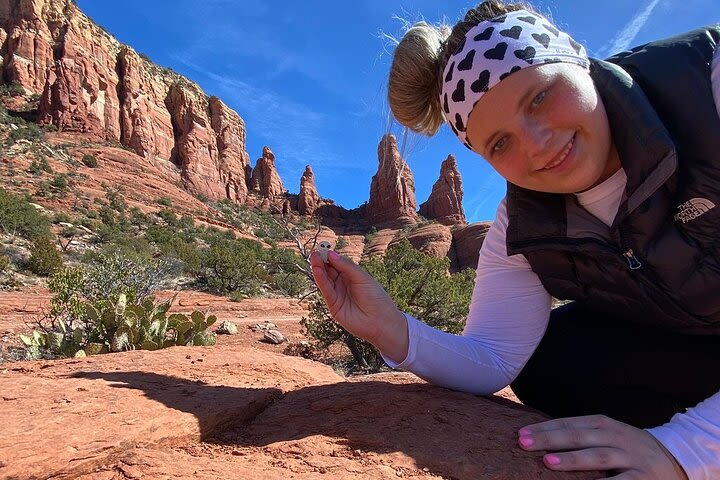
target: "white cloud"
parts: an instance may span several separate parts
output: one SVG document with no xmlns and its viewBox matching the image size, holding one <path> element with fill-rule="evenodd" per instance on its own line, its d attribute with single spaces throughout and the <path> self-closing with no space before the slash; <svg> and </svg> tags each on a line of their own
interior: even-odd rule
<svg viewBox="0 0 720 480">
<path fill-rule="evenodd" d="M 605 46 L 598 52 L 597 56 L 603 58 L 628 49 L 639 32 L 648 20 L 653 11 L 660 2 L 660 0 L 650 0 L 645 7 L 640 10 L 636 14 L 625 26 L 612 41 L 609 46 Z"/>
</svg>

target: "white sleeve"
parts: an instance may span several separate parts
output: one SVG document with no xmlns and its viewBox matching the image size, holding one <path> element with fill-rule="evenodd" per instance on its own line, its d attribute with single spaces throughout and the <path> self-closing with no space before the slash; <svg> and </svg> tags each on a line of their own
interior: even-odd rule
<svg viewBox="0 0 720 480">
<path fill-rule="evenodd" d="M 666 447 L 684 469 L 690 480 L 711 480 L 720 478 L 720 392 L 682 414 L 677 414 L 665 425 L 647 430 Z M 712 63 L 711 76 L 712 89 L 717 110 L 720 115 L 720 48 L 716 48 Z"/>
<path fill-rule="evenodd" d="M 720 392 L 716 394 L 684 413 L 674 415 L 668 424 L 647 430 L 665 446 L 687 473 L 689 480 L 715 480 L 720 478 Z"/>
<path fill-rule="evenodd" d="M 407 357 L 398 365 L 385 358 L 391 367 L 409 370 L 429 382 L 449 388 L 481 395 L 491 394 L 505 387 L 516 377 L 538 345 L 546 329 L 550 312 L 551 298 L 523 255 L 506 256 L 505 231 L 507 227 L 507 215 L 504 199 L 498 209 L 496 219 L 489 231 L 481 248 L 468 319 L 462 335 L 449 334 L 432 328 L 408 315 L 409 347 Z"/>
</svg>

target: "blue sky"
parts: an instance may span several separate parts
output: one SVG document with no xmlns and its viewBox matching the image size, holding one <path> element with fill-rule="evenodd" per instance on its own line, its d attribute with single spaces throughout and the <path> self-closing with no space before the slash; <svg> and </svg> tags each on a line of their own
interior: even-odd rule
<svg viewBox="0 0 720 480">
<path fill-rule="evenodd" d="M 381 136 L 392 128 L 385 98 L 386 78 L 391 59 L 392 44 L 386 36 L 401 37 L 403 21 L 455 22 L 474 2 L 447 0 L 357 0 L 350 2 L 311 0 L 302 2 L 271 0 L 77 0 L 82 10 L 116 37 L 162 66 L 168 66 L 199 84 L 206 93 L 218 96 L 245 120 L 247 129 L 247 149 L 254 164 L 266 144 L 275 152 L 277 167 L 287 190 L 296 194 L 305 164 L 312 165 L 319 194 L 347 208 L 354 208 L 368 199 L 370 182 L 377 168 L 377 145 Z M 717 0 L 617 0 L 593 1 L 557 0 L 532 2 L 534 6 L 588 48 L 589 55 L 601 58 L 631 46 L 720 21 Z M 451 153 L 456 156 L 463 181 L 465 211 L 469 221 L 491 220 L 506 184 L 480 157 L 462 147 L 445 126 L 436 137 L 411 136 L 404 144 L 403 153 L 414 174 L 418 204 L 426 200 L 439 174 L 440 163 Z"/>
</svg>

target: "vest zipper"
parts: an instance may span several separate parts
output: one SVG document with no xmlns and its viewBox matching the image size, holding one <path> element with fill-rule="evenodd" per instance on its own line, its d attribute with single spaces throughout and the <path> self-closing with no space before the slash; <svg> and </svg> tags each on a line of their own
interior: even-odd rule
<svg viewBox="0 0 720 480">
<path fill-rule="evenodd" d="M 631 248 L 621 254 L 626 260 L 630 269 L 635 270 L 642 268 L 642 263 L 636 258 L 632 249 Z"/>
<path fill-rule="evenodd" d="M 642 264 L 635 255 L 630 245 L 630 242 L 625 240 L 629 237 L 625 233 L 625 227 L 621 222 L 618 226 L 618 230 L 621 249 L 622 255 L 625 259 L 627 261 L 628 265 L 631 270 L 637 270 L 641 268 Z"/>
</svg>

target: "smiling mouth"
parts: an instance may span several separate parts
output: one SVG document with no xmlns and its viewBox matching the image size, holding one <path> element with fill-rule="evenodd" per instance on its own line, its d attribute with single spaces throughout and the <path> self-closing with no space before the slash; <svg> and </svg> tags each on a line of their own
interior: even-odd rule
<svg viewBox="0 0 720 480">
<path fill-rule="evenodd" d="M 553 169 L 560 165 L 564 162 L 571 150 L 574 144 L 576 134 L 573 134 L 572 138 L 569 141 L 564 148 L 556 158 L 544 166 L 540 171 L 544 171 Z"/>
</svg>

